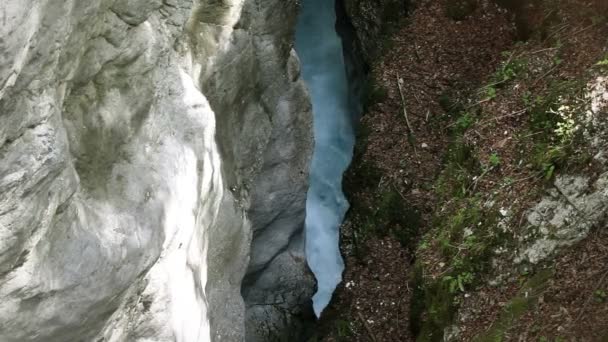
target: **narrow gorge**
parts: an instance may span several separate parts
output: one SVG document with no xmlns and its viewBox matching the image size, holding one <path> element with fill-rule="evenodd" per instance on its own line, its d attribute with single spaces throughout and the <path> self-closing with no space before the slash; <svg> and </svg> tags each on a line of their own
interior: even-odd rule
<svg viewBox="0 0 608 342">
<path fill-rule="evenodd" d="M 190 342 L 223 341 L 272 342 L 605 341 L 608 337 L 608 249 L 608 6 L 604 0 L 0 0 L 0 342 Z"/>
</svg>

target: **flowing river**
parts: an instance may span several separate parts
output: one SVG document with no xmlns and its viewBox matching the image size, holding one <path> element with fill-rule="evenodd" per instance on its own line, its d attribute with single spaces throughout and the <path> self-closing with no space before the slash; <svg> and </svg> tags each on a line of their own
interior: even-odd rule
<svg viewBox="0 0 608 342">
<path fill-rule="evenodd" d="M 315 145 L 310 175 L 310 188 L 308 194 L 306 208 L 306 252 L 308 263 L 318 282 L 318 289 L 313 298 L 313 304 L 316 315 L 320 316 L 323 309 L 327 306 L 336 287 L 341 282 L 344 265 L 339 248 L 339 230 L 349 205 L 342 191 L 342 180 L 343 174 L 351 162 L 355 140 L 354 122 L 358 115 L 357 108 L 353 104 L 347 77 L 341 39 L 336 30 L 336 17 L 335 0 L 304 0 L 296 29 L 296 49 L 301 61 L 303 77 L 309 88 L 313 106 Z"/>
</svg>

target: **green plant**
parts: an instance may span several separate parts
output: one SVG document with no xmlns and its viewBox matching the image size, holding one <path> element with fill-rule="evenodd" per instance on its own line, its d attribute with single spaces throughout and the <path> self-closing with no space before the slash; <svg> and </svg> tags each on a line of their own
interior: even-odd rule
<svg viewBox="0 0 608 342">
<path fill-rule="evenodd" d="M 352 336 L 353 331 L 352 330 L 350 322 L 345 320 L 339 319 L 335 322 L 336 333 L 339 338 L 344 338 Z"/>
<path fill-rule="evenodd" d="M 596 290 L 594 293 L 595 300 L 602 303 L 605 302 L 608 297 L 608 294 L 603 290 Z"/>
<path fill-rule="evenodd" d="M 448 283 L 449 292 L 453 294 L 457 293 L 458 291 L 465 292 L 465 286 L 472 284 L 473 280 L 473 275 L 469 272 L 465 272 L 454 276 L 450 276 L 450 275 L 443 277 L 443 281 Z"/>
<path fill-rule="evenodd" d="M 500 157 L 495 153 L 492 153 L 489 157 L 489 162 L 490 166 L 494 168 L 499 166 L 501 163 Z"/>
<path fill-rule="evenodd" d="M 497 91 L 495 87 L 496 86 L 488 86 L 486 90 L 486 99 L 490 100 L 495 98 L 497 95 Z"/>
<path fill-rule="evenodd" d="M 492 78 L 494 85 L 499 85 L 505 83 L 514 79 L 523 73 L 527 68 L 528 61 L 525 59 L 520 57 L 516 57 L 512 54 L 515 52 L 503 52 L 503 57 L 507 58 L 507 60 L 501 63 L 500 67 L 494 74 Z"/>
<path fill-rule="evenodd" d="M 542 131 L 546 134 L 538 136 L 546 140 L 550 140 L 558 127 L 558 123 L 563 123 L 568 120 L 574 118 L 574 113 L 578 113 L 579 109 L 574 102 L 584 90 L 584 85 L 576 81 L 561 81 L 552 83 L 546 93 L 542 96 L 537 96 L 530 110 L 530 122 L 531 126 L 534 131 Z M 572 124 L 572 129 L 577 125 Z"/>
<path fill-rule="evenodd" d="M 508 187 L 514 184 L 515 180 L 511 177 L 505 177 L 502 182 L 502 187 Z"/>
<path fill-rule="evenodd" d="M 539 143 L 534 146 L 534 149 L 532 155 L 532 164 L 535 169 L 537 169 L 546 180 L 551 180 L 556 169 L 564 165 L 568 160 L 568 155 L 569 155 L 567 147 L 563 146 L 554 146 L 543 143 Z"/>
<path fill-rule="evenodd" d="M 456 124 L 456 130 L 459 132 L 463 132 L 470 128 L 474 122 L 474 120 L 472 116 L 467 112 L 465 112 L 457 119 Z"/>
<path fill-rule="evenodd" d="M 529 107 L 533 105 L 533 101 L 531 92 L 528 90 L 526 90 L 522 96 L 522 101 L 526 107 Z"/>
<path fill-rule="evenodd" d="M 599 61 L 594 65 L 599 66 L 608 66 L 608 54 L 607 56 L 602 59 L 602 60 Z"/>
</svg>

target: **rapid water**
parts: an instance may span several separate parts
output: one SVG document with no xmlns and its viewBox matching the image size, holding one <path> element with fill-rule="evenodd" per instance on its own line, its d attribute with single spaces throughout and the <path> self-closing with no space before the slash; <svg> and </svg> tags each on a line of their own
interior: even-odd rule
<svg viewBox="0 0 608 342">
<path fill-rule="evenodd" d="M 341 282 L 344 265 L 339 249 L 339 229 L 348 208 L 348 203 L 342 191 L 342 176 L 351 161 L 355 142 L 354 119 L 357 113 L 349 98 L 349 89 L 343 53 L 342 42 L 336 31 L 336 19 L 335 0 L 304 0 L 296 29 L 296 49 L 302 65 L 302 75 L 309 88 L 313 105 L 315 146 L 310 174 L 310 185 L 306 206 L 306 252 L 308 263 L 318 282 L 318 291 L 313 297 L 313 305 L 316 315 L 320 316 L 323 309 L 327 306 L 336 287 Z"/>
</svg>

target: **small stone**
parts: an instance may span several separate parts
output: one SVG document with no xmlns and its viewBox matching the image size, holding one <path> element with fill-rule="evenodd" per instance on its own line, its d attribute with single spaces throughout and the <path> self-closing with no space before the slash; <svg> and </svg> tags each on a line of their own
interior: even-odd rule
<svg viewBox="0 0 608 342">
<path fill-rule="evenodd" d="M 464 236 L 465 238 L 470 236 L 473 235 L 473 230 L 467 227 L 467 228 L 464 229 Z"/>
<path fill-rule="evenodd" d="M 421 144 L 421 148 L 426 149 L 430 146 L 427 145 L 429 144 L 423 143 Z"/>
</svg>

